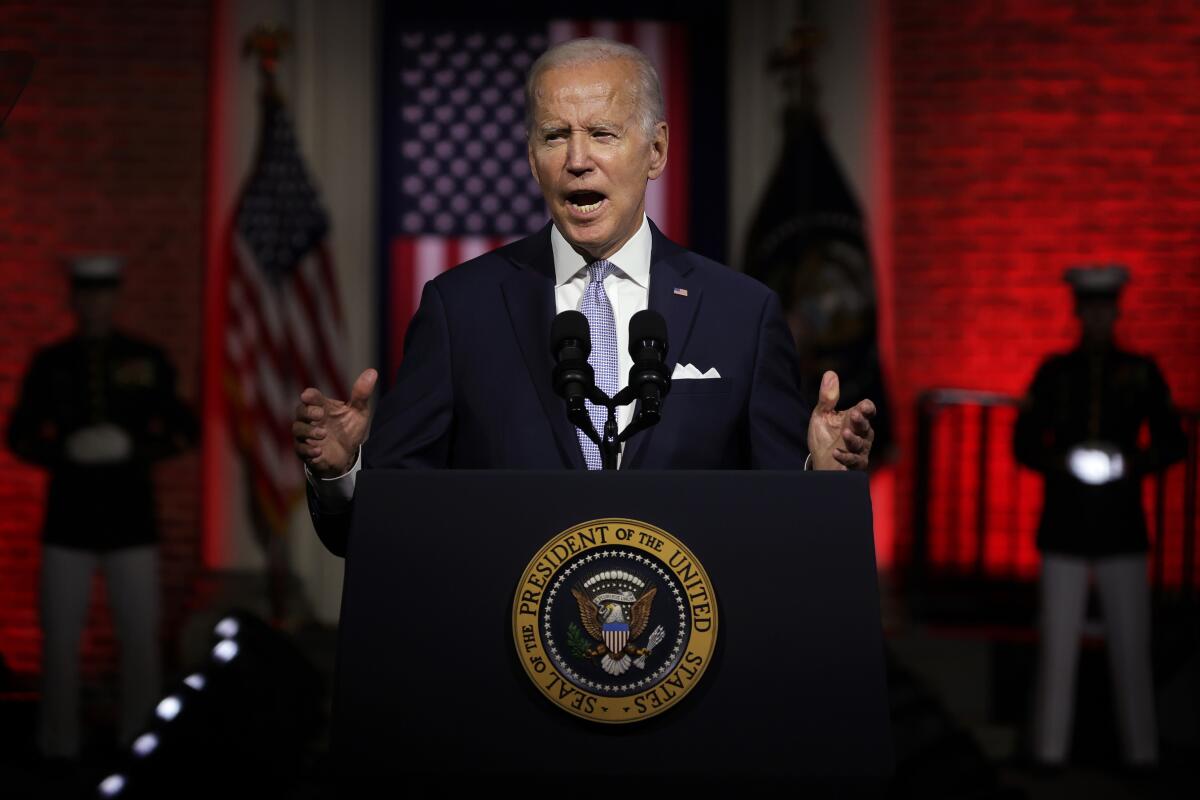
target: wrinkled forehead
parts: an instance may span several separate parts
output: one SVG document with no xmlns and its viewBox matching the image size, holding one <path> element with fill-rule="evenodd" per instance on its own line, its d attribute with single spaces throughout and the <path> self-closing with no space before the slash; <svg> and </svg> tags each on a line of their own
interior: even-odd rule
<svg viewBox="0 0 1200 800">
<path fill-rule="evenodd" d="M 632 114 L 635 109 L 637 97 L 636 71 L 632 63 L 625 59 L 607 59 L 553 66 L 537 76 L 532 92 L 534 105 L 533 114 L 535 119 L 572 110 L 596 111 L 607 108 L 610 113 Z"/>
</svg>

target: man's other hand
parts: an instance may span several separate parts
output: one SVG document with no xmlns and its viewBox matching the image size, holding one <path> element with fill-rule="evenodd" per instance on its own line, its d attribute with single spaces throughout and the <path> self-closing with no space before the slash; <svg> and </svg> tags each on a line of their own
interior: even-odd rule
<svg viewBox="0 0 1200 800">
<path fill-rule="evenodd" d="M 819 470 L 867 469 L 869 461 L 869 455 L 875 435 L 869 419 L 877 412 L 872 400 L 864 399 L 847 411 L 837 411 L 836 407 L 840 397 L 840 384 L 836 373 L 827 370 L 823 376 L 817 405 L 812 414 L 808 430 L 808 445 L 812 458 L 812 467 Z"/>
<path fill-rule="evenodd" d="M 361 373 L 353 385 L 349 402 L 325 397 L 317 388 L 309 387 L 302 391 L 292 429 L 295 451 L 315 476 L 322 478 L 338 477 L 349 471 L 356 461 L 359 448 L 366 439 L 370 418 L 369 403 L 378 375 L 374 369 L 367 369 Z"/>
</svg>

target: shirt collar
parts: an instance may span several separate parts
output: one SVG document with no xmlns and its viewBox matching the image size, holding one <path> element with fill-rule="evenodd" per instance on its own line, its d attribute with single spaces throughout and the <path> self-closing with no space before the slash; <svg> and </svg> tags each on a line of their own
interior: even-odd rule
<svg viewBox="0 0 1200 800">
<path fill-rule="evenodd" d="M 652 242 L 652 238 L 646 215 L 644 213 L 641 225 L 635 234 L 615 253 L 607 259 L 616 266 L 627 277 L 644 288 L 648 288 Z M 551 240 L 554 263 L 556 285 L 560 286 L 569 282 L 582 270 L 586 268 L 589 262 L 573 248 L 559 231 L 557 226 L 552 225 Z"/>
</svg>

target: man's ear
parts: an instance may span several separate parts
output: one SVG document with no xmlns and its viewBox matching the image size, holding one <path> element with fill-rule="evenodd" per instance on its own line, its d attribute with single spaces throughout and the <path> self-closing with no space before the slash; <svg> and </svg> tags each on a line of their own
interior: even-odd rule
<svg viewBox="0 0 1200 800">
<path fill-rule="evenodd" d="M 663 172 L 667 164 L 669 137 L 668 124 L 664 121 L 656 124 L 655 135 L 650 143 L 651 153 L 650 166 L 647 177 L 651 180 L 657 179 Z"/>
</svg>

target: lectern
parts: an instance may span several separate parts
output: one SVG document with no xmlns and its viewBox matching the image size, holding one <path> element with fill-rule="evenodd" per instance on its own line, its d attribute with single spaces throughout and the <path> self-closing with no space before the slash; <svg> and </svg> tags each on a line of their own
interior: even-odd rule
<svg viewBox="0 0 1200 800">
<path fill-rule="evenodd" d="M 377 471 L 360 473 L 347 558 L 334 695 L 333 749 L 340 770 L 351 777 L 384 772 L 439 781 L 478 780 L 553 780 L 560 788 L 595 786 L 619 793 L 657 783 L 754 780 L 785 781 L 884 780 L 893 768 L 867 475 L 859 473 L 767 472 Z M 686 697 L 670 693 L 671 707 L 643 719 L 615 725 L 567 712 L 537 681 L 518 630 L 522 575 L 533 575 L 533 601 L 558 588 L 557 613 L 570 620 L 572 642 L 560 636 L 546 648 L 572 650 L 609 670 L 628 651 L 623 673 L 590 683 L 566 666 L 594 707 L 614 705 L 604 686 L 651 681 L 655 659 L 637 666 L 638 655 L 671 645 L 672 592 L 695 584 L 663 572 L 617 584 L 653 560 L 599 545 L 588 555 L 629 558 L 630 570 L 605 568 L 585 581 L 584 569 L 546 585 L 531 562 L 556 535 L 594 520 L 607 521 L 606 531 L 659 529 L 682 543 L 706 572 L 717 624 L 714 647 Z M 653 583 L 666 635 L 638 634 L 637 591 L 646 594 Z M 598 630 L 603 619 L 606 648 L 583 630 Z M 619 592 L 630 593 L 622 613 Z M 605 575 L 615 583 L 602 591 Z"/>
</svg>

